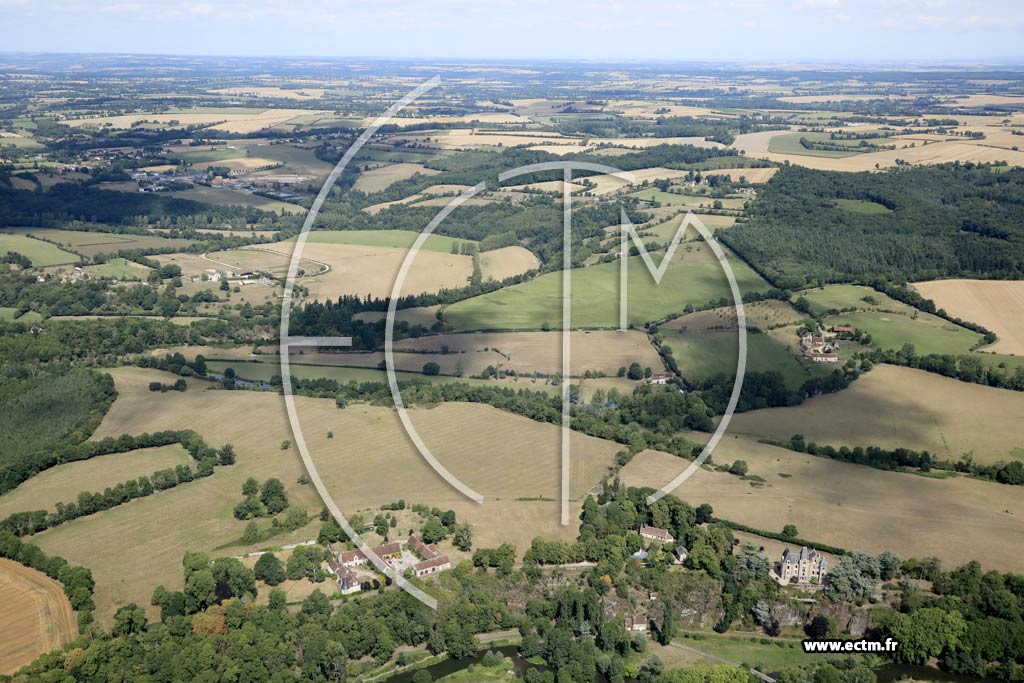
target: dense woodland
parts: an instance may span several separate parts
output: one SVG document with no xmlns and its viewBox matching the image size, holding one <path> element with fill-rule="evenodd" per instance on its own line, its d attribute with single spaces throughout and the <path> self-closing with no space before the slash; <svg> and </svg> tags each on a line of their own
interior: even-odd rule
<svg viewBox="0 0 1024 683">
<path fill-rule="evenodd" d="M 751 218 L 718 237 L 779 288 L 796 289 L 833 282 L 865 282 L 882 278 L 898 283 L 947 277 L 1024 278 L 1024 169 L 956 163 L 936 166 L 906 167 L 882 173 L 850 173 L 818 171 L 796 166 L 788 166 L 775 175 L 750 209 Z M 842 206 L 836 200 L 855 200 L 858 204 Z"/>
</svg>

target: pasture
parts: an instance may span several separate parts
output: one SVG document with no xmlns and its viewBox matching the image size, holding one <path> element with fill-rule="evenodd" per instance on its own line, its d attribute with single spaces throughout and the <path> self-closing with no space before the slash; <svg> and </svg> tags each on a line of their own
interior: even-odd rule
<svg viewBox="0 0 1024 683">
<path fill-rule="evenodd" d="M 119 397 L 98 430 L 96 437 L 165 429 L 194 428 L 214 447 L 233 442 L 239 457 L 235 466 L 221 468 L 211 477 L 62 525 L 32 537 L 46 551 L 92 568 L 96 581 L 97 618 L 108 626 L 117 607 L 132 601 L 144 606 L 152 618 L 157 613 L 148 600 L 158 583 L 175 590 L 182 587 L 181 559 L 185 549 L 210 551 L 240 536 L 246 524 L 231 516 L 245 478 L 278 477 L 286 486 L 292 505 L 314 512 L 322 506 L 313 488 L 294 483 L 304 470 L 296 449 L 280 450 L 281 441 L 293 438 L 282 399 L 277 393 L 191 389 L 183 393 L 152 394 L 147 387 L 150 380 L 169 381 L 171 374 L 135 368 L 114 369 Z M 537 498 L 557 499 L 560 427 L 538 423 L 479 404 L 444 404 L 432 409 L 412 408 L 410 417 L 441 462 L 486 497 L 481 506 L 463 497 L 432 471 L 408 440 L 393 409 L 360 405 L 338 410 L 333 400 L 296 397 L 298 412 L 312 456 L 341 509 L 349 513 L 402 498 L 450 508 L 475 527 L 475 543 L 485 547 L 512 541 L 522 553 L 536 534 L 567 540 L 574 538 L 576 529 L 559 524 L 558 503 Z M 605 473 L 620 445 L 573 433 L 572 494 L 575 503 Z M 274 545 L 315 538 L 316 522 L 308 527 L 273 538 Z M 236 547 L 213 554 L 240 554 L 256 548 Z"/>
<path fill-rule="evenodd" d="M 824 320 L 825 326 L 840 325 L 850 325 L 863 332 L 871 335 L 871 345 L 878 348 L 898 350 L 906 343 L 913 344 L 918 354 L 944 354 L 953 355 L 966 353 L 982 340 L 982 335 L 935 316 L 914 310 L 913 314 L 867 311 L 837 314 Z"/>
<path fill-rule="evenodd" d="M 1024 414 L 1024 393 L 963 382 L 914 369 L 879 364 L 840 392 L 808 399 L 800 406 L 759 410 L 735 415 L 730 426 L 732 433 L 783 440 L 802 433 L 808 441 L 837 446 L 877 446 L 889 448 L 901 447 L 929 451 L 938 458 L 958 460 L 966 453 L 971 453 L 975 462 L 988 463 L 1015 458 L 1015 450 L 1024 447 L 1024 439 L 1018 427 L 1020 415 Z"/>
<path fill-rule="evenodd" d="M 489 365 L 515 370 L 520 374 L 536 372 L 553 375 L 561 373 L 561 352 L 562 334 L 558 332 L 507 332 L 497 333 L 448 334 L 396 341 L 395 349 L 431 352 L 424 359 L 438 360 L 455 358 L 461 360 L 467 374 L 477 374 Z M 614 375 L 620 367 L 636 362 L 657 372 L 664 371 L 661 359 L 642 331 L 570 331 L 570 375 L 579 376 L 588 370 Z"/>
<path fill-rule="evenodd" d="M 914 283 L 914 288 L 924 296 L 934 301 L 937 306 L 953 316 L 979 324 L 996 333 L 998 338 L 995 344 L 986 347 L 986 351 L 1005 354 L 1024 355 L 1024 281 L 990 281 L 957 279 Z"/>
<path fill-rule="evenodd" d="M 635 324 L 657 320 L 682 311 L 686 305 L 702 306 L 710 301 L 724 297 L 731 300 L 728 284 L 720 264 L 706 244 L 685 244 L 678 249 L 660 285 L 656 284 L 639 256 L 628 258 L 628 323 Z M 528 330 L 561 328 L 562 319 L 562 272 L 552 272 L 523 283 L 453 304 L 444 309 L 444 318 L 457 330 Z M 619 323 L 619 262 L 615 261 L 572 270 L 571 300 L 573 328 L 617 328 Z M 738 259 L 728 258 L 742 293 L 767 289 L 767 284 Z M 652 256 L 656 263 L 663 256 L 659 253 Z"/>
<path fill-rule="evenodd" d="M 152 271 L 150 267 L 122 258 L 113 258 L 102 264 L 87 266 L 83 269 L 92 277 L 113 278 L 121 280 L 134 279 L 146 279 Z"/>
<path fill-rule="evenodd" d="M 749 464 L 750 473 L 766 480 L 762 485 L 726 473 L 700 469 L 674 493 L 691 504 L 711 503 L 717 516 L 778 533 L 785 524 L 794 524 L 802 537 L 846 548 L 876 553 L 890 549 L 902 557 L 939 557 L 947 569 L 980 558 L 985 570 L 1017 571 L 1024 563 L 1024 545 L 1005 542 L 1024 533 L 1024 500 L 1014 487 L 962 477 L 938 478 L 874 469 L 866 466 L 843 463 L 774 447 L 732 434 L 722 440 L 712 455 L 716 462 L 727 463 L 741 458 Z M 620 472 L 623 483 L 629 486 L 662 486 L 683 470 L 689 462 L 663 453 L 642 451 Z M 707 435 L 686 433 L 690 437 L 706 440 Z"/>
<path fill-rule="evenodd" d="M 794 300 L 802 296 L 807 300 L 814 315 L 819 316 L 835 311 L 850 309 L 869 311 L 891 311 L 911 314 L 915 309 L 867 286 L 842 284 L 831 284 L 820 288 L 804 290 L 794 295 Z"/>
<path fill-rule="evenodd" d="M 705 380 L 718 375 L 735 376 L 739 350 L 737 332 L 734 328 L 721 330 L 694 330 L 683 331 L 663 330 L 664 344 L 670 347 L 683 377 L 692 380 Z M 803 363 L 785 345 L 767 334 L 759 333 L 747 333 L 747 372 L 777 371 L 782 374 L 788 387 L 795 390 L 808 380 L 831 372 L 831 368 L 824 368 Z"/>
<path fill-rule="evenodd" d="M 10 675 L 35 659 L 41 654 L 62 648 L 78 635 L 77 621 L 60 583 L 39 572 L 7 559 L 0 558 L 0 633 L 4 633 L 3 640 L 4 646 L 0 654 L 0 675 Z"/>
<path fill-rule="evenodd" d="M 25 482 L 15 489 L 0 496 L 0 519 L 18 511 L 52 510 L 58 502 L 73 502 L 81 491 L 101 491 L 116 484 L 181 464 L 192 464 L 192 460 L 179 444 L 100 456 L 82 461 L 66 463 L 42 472 Z"/>
<path fill-rule="evenodd" d="M 67 230 L 44 228 L 15 228 L 7 229 L 22 235 L 32 235 L 53 242 L 66 249 L 88 257 L 103 253 L 111 254 L 123 250 L 161 248 L 181 249 L 191 245 L 191 240 L 176 238 L 167 238 L 155 236 Z M 34 265 L 53 265 L 71 263 L 79 259 L 76 255 L 69 260 L 56 261 L 56 263 L 40 264 L 33 259 Z M 0 234 L 0 240 L 5 236 Z"/>
<path fill-rule="evenodd" d="M 191 189 L 167 193 L 178 198 L 187 199 L 214 206 L 236 206 L 249 207 L 272 212 L 298 214 L 303 213 L 307 210 L 299 205 L 268 198 L 258 195 L 224 189 L 202 186 L 195 186 Z"/>
<path fill-rule="evenodd" d="M 394 248 L 408 250 L 420 235 L 419 231 L 405 230 L 311 230 L 306 237 L 306 244 L 344 244 Z M 464 244 L 478 244 L 471 240 L 461 240 L 431 233 L 422 246 L 421 250 L 451 254 L 453 246 Z M 293 243 L 297 241 L 297 236 L 286 241 Z"/>
<path fill-rule="evenodd" d="M 410 178 L 417 174 L 426 175 L 434 175 L 440 172 L 415 163 L 402 162 L 381 166 L 364 171 L 358 175 L 353 189 L 369 194 L 385 190 L 393 183 Z"/>
<path fill-rule="evenodd" d="M 365 354 L 329 354 L 308 353 L 291 357 L 290 372 L 292 376 L 306 379 L 327 378 L 343 383 L 352 382 L 369 382 L 388 383 L 386 371 L 377 367 L 378 363 L 384 359 L 383 353 Z M 396 355 L 396 375 L 399 382 L 414 380 L 427 381 L 434 383 L 462 383 L 478 386 L 509 388 L 521 388 L 552 393 L 557 392 L 557 388 L 531 378 L 479 379 L 446 375 L 428 376 L 422 374 L 422 365 L 433 360 L 454 373 L 458 358 L 443 359 L 433 355 L 408 353 Z M 220 372 L 229 367 L 235 370 L 237 377 L 250 380 L 269 382 L 272 377 L 281 373 L 280 361 L 275 356 L 257 361 L 209 360 L 208 365 L 215 372 Z"/>
<path fill-rule="evenodd" d="M 53 244 L 29 237 L 24 234 L 17 234 L 6 232 L 0 232 L 0 253 L 5 253 L 9 251 L 15 251 L 30 259 L 34 267 L 43 267 L 56 265 L 71 264 L 81 260 L 78 255 L 63 250 Z M 30 229 L 21 229 L 22 232 L 26 232 Z"/>
</svg>

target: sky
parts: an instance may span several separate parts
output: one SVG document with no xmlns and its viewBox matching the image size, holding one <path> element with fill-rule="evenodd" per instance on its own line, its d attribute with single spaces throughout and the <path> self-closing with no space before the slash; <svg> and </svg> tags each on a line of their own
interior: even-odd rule
<svg viewBox="0 0 1024 683">
<path fill-rule="evenodd" d="M 901 63 L 917 61 L 971 62 L 1024 59 L 1024 3 L 1014 0 L 543 0 L 15 0 L 0 0 L 0 52 L 85 52 L 272 56 L 391 57 L 467 59 L 562 59 L 772 62 L 827 61 Z"/>
</svg>

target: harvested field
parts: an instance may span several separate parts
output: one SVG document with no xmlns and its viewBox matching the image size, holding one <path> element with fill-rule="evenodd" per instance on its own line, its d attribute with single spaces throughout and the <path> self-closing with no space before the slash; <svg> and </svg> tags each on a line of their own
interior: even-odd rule
<svg viewBox="0 0 1024 683">
<path fill-rule="evenodd" d="M 77 636 L 77 621 L 60 583 L 39 572 L 7 559 L 0 558 L 0 675 L 10 675 L 42 654 L 62 647 Z"/>
<path fill-rule="evenodd" d="M 233 133 L 251 133 L 280 124 L 297 117 L 314 114 L 325 115 L 329 113 L 300 109 L 268 109 L 233 107 L 224 108 L 197 108 L 162 114 L 156 114 L 148 112 L 100 117 L 92 117 L 67 120 L 60 122 L 71 127 L 88 127 L 93 128 L 110 127 L 116 129 L 128 129 L 138 122 L 144 121 L 149 122 L 145 126 L 149 128 L 163 129 L 190 125 L 207 126 L 209 130 L 220 130 Z"/>
<path fill-rule="evenodd" d="M 777 166 L 768 168 L 749 168 L 727 169 L 717 169 L 702 172 L 702 175 L 716 175 L 727 176 L 732 182 L 739 182 L 740 178 L 745 178 L 747 183 L 759 184 L 764 183 L 771 179 L 778 170 Z"/>
<path fill-rule="evenodd" d="M 630 185 L 639 185 L 645 181 L 649 181 L 685 177 L 689 171 L 684 170 L 670 169 L 658 167 L 642 169 L 629 172 L 636 179 L 630 182 L 615 176 L 607 175 L 591 176 L 586 179 L 592 184 L 587 185 L 588 191 L 595 195 L 606 195 Z"/>
<path fill-rule="evenodd" d="M 181 464 L 192 464 L 192 460 L 182 446 L 177 444 L 100 456 L 87 460 L 63 464 L 39 473 L 13 490 L 0 496 L 0 519 L 18 511 L 52 510 L 58 502 L 74 502 L 81 491 L 100 492 L 119 483 Z"/>
<path fill-rule="evenodd" d="M 998 338 L 995 344 L 985 347 L 985 351 L 1024 356 L 1024 281 L 991 281 L 954 279 L 915 283 L 913 287 L 924 296 L 934 301 L 937 306 L 953 316 L 979 324 L 996 333 Z"/>
<path fill-rule="evenodd" d="M 478 374 L 488 365 L 516 370 L 520 374 L 539 372 L 543 374 L 557 374 L 561 372 L 561 332 L 510 332 L 497 333 L 446 334 L 399 341 L 395 345 L 396 349 L 434 352 L 424 358 L 434 360 L 454 357 L 462 361 L 467 374 Z M 643 367 L 651 367 L 656 372 L 664 371 L 660 357 L 648 341 L 646 333 L 632 330 L 624 332 L 612 331 L 570 332 L 571 375 L 578 376 L 589 370 L 614 375 L 618 368 L 637 361 Z M 448 354 L 438 355 L 446 347 Z"/>
<path fill-rule="evenodd" d="M 484 279 L 492 278 L 499 281 L 540 267 L 539 259 L 526 248 L 519 246 L 509 246 L 490 251 L 480 253 L 480 266 Z"/>
<path fill-rule="evenodd" d="M 716 463 L 745 459 L 752 474 L 767 480 L 761 485 L 732 475 L 701 469 L 675 492 L 690 504 L 711 503 L 717 516 L 778 533 L 785 524 L 796 524 L 801 536 L 845 548 L 877 553 L 889 549 L 904 557 L 940 557 L 947 569 L 981 557 L 984 569 L 1020 572 L 1024 567 L 1024 545 L 1007 542 L 1024 532 L 1024 500 L 1014 487 L 962 477 L 939 478 L 884 471 L 797 453 L 728 435 L 713 452 Z M 688 462 L 663 453 L 644 451 L 633 459 L 620 473 L 625 485 L 660 487 L 682 471 Z"/>
<path fill-rule="evenodd" d="M 877 446 L 889 448 L 901 447 L 929 451 L 938 458 L 956 460 L 971 452 L 976 462 L 989 463 L 1017 458 L 1015 452 L 1024 446 L 1024 437 L 1019 428 L 1020 415 L 1024 414 L 1024 394 L 960 381 L 909 368 L 880 365 L 858 379 L 846 389 L 837 393 L 811 398 L 796 407 L 764 409 L 735 415 L 730 426 L 732 433 L 786 440 L 795 434 L 803 434 L 808 441 L 837 446 Z"/>
<path fill-rule="evenodd" d="M 395 182 L 407 179 L 417 174 L 426 175 L 434 175 L 440 172 L 415 163 L 396 163 L 375 168 L 362 172 L 358 177 L 354 185 L 354 189 L 370 194 L 386 189 Z"/>
<path fill-rule="evenodd" d="M 210 551 L 241 536 L 245 525 L 231 516 L 245 478 L 278 477 L 284 483 L 293 505 L 316 511 L 322 506 L 312 487 L 294 484 L 304 469 L 295 449 L 281 451 L 281 440 L 293 438 L 281 396 L 272 393 L 191 389 L 183 393 L 154 394 L 146 388 L 150 380 L 169 381 L 169 374 L 135 368 L 113 369 L 119 396 L 97 432 L 96 437 L 176 428 L 195 428 L 212 446 L 234 443 L 239 461 L 202 480 L 62 525 L 32 538 L 47 551 L 92 568 L 97 582 L 97 617 L 108 626 L 117 607 L 133 600 L 155 615 L 148 598 L 158 583 L 175 590 L 182 587 L 181 557 L 186 549 Z M 298 411 L 311 452 L 343 511 L 369 508 L 401 498 L 449 507 L 475 526 L 476 543 L 484 547 L 512 541 L 522 553 L 535 535 L 566 539 L 575 538 L 575 528 L 559 524 L 558 503 L 535 498 L 557 499 L 560 429 L 556 425 L 542 424 L 478 404 L 445 404 L 433 409 L 412 409 L 410 417 L 441 462 L 487 498 L 482 506 L 464 498 L 436 475 L 411 445 L 392 409 L 355 405 L 340 411 L 332 400 L 297 397 Z M 621 446 L 573 433 L 573 499 L 577 499 L 600 478 Z M 316 537 L 316 524 L 273 539 L 275 545 Z M 237 555 L 255 548 L 234 547 L 214 553 Z M 326 439 L 328 430 L 345 438 Z"/>
</svg>

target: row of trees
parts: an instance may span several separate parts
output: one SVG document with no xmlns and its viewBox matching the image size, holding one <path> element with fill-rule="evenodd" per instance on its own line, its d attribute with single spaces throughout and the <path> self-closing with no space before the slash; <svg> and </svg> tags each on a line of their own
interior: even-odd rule
<svg viewBox="0 0 1024 683">
<path fill-rule="evenodd" d="M 852 463 L 866 465 L 880 469 L 893 470 L 904 468 L 916 469 L 925 473 L 935 470 L 959 472 L 1005 484 L 1024 485 L 1024 463 L 1017 461 L 1001 461 L 990 464 L 976 463 L 968 454 L 956 461 L 937 458 L 927 451 L 919 451 L 903 448 L 887 449 L 875 446 L 857 447 L 822 445 L 806 441 L 803 435 L 796 434 L 787 441 L 764 441 L 770 444 L 809 454 Z"/>
<path fill-rule="evenodd" d="M 161 432 L 133 437 L 129 435 L 94 443 L 101 445 L 103 454 L 128 451 L 178 442 L 186 448 L 197 464 L 194 471 L 189 465 L 180 464 L 173 468 L 159 470 L 150 475 L 119 483 L 100 492 L 81 491 L 75 501 L 57 503 L 53 511 L 39 510 L 13 513 L 0 522 L 0 528 L 11 530 L 19 536 L 37 533 L 51 527 L 104 510 L 213 474 L 215 466 L 234 464 L 236 456 L 233 446 L 228 443 L 219 450 L 211 447 L 196 433 L 187 430 Z"/>
</svg>

